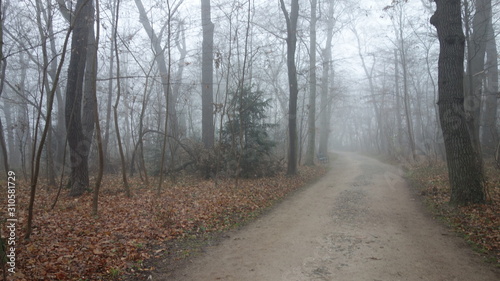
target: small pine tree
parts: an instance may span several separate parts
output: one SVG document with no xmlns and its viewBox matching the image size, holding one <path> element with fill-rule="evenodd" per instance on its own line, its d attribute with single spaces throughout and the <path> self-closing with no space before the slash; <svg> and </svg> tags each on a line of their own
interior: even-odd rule
<svg viewBox="0 0 500 281">
<path fill-rule="evenodd" d="M 227 120 L 222 129 L 222 137 L 221 142 L 224 152 L 226 167 L 229 171 L 233 171 L 235 175 L 243 177 L 260 177 L 275 174 L 277 166 L 272 157 L 272 151 L 276 143 L 269 138 L 268 129 L 276 125 L 265 122 L 266 114 L 266 110 L 270 105 L 270 99 L 263 99 L 263 91 L 253 91 L 249 88 L 245 88 L 233 94 L 229 106 L 228 122 Z M 239 160 L 240 171 L 235 171 Z"/>
</svg>

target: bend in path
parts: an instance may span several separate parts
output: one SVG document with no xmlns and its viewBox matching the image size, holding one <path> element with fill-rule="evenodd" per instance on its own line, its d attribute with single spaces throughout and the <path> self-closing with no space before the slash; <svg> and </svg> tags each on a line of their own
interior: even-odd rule
<svg viewBox="0 0 500 281">
<path fill-rule="evenodd" d="M 192 261 L 184 268 L 168 275 L 154 276 L 154 280 L 296 280 L 385 280 L 420 280 L 439 281 L 500 280 L 499 271 L 482 263 L 481 259 L 468 248 L 465 242 L 427 216 L 413 196 L 403 179 L 399 177 L 397 169 L 373 159 L 351 153 L 340 153 L 338 159 L 333 162 L 331 171 L 318 182 L 287 199 L 269 213 L 241 230 L 232 232 L 229 238 Z"/>
</svg>

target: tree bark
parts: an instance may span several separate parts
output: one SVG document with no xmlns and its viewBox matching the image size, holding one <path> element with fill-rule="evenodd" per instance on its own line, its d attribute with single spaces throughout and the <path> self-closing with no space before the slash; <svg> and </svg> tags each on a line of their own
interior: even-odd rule
<svg viewBox="0 0 500 281">
<path fill-rule="evenodd" d="M 480 117 L 481 107 L 482 85 L 484 74 L 484 64 L 487 34 L 487 25 L 489 16 L 487 11 L 491 10 L 491 0 L 476 0 L 475 5 L 475 13 L 473 18 L 472 27 L 473 30 L 468 41 L 467 58 L 467 68 L 465 96 L 465 102 L 464 102 L 469 129 L 474 148 L 480 153 Z M 471 29 L 467 27 L 467 30 Z"/>
<path fill-rule="evenodd" d="M 92 211 L 93 215 L 98 215 L 98 199 L 102 180 L 104 169 L 104 152 L 103 148 L 101 130 L 99 120 L 99 112 L 98 107 L 96 103 L 93 109 L 94 118 L 96 134 L 96 138 L 98 150 L 98 172 L 95 184 L 93 198 L 92 207 Z M 100 30 L 99 2 L 96 0 L 96 20 L 97 32 L 95 38 L 96 53 L 93 57 L 94 62 L 91 64 L 93 68 L 92 73 L 95 75 L 97 74 L 97 48 L 99 40 Z M 93 87 L 92 93 L 94 97 L 91 97 L 97 102 L 96 78 L 94 75 L 92 87 Z"/>
<path fill-rule="evenodd" d="M 3 55 L 3 23 L 4 19 L 2 7 L 3 6 L 1 0 L 0 1 L 0 67 L 1 71 L 0 84 L 0 98 L 2 94 L 5 78 L 6 60 Z M 0 120 L 0 141 L 1 151 L 3 161 L 2 162 L 6 175 L 8 174 L 9 169 L 9 165 L 7 149 L 7 145 L 5 140 L 4 131 L 1 118 Z"/>
<path fill-rule="evenodd" d="M 57 85 L 55 95 L 56 100 L 57 98 L 57 106 L 56 125 L 54 129 L 54 134 L 55 138 L 53 139 L 55 146 L 54 160 L 57 165 L 61 166 L 64 160 L 63 157 L 65 154 L 66 140 L 65 117 L 65 107 L 64 100 L 62 92 L 60 85 Z M 48 70 L 48 75 L 52 81 L 53 84 L 56 79 L 58 64 L 58 52 L 56 46 L 56 37 L 53 28 L 53 24 L 48 24 L 48 37 L 50 45 L 51 54 L 52 60 L 51 58 L 50 66 Z M 53 13 L 51 5 L 48 4 L 46 14 L 48 19 L 51 14 Z"/>
<path fill-rule="evenodd" d="M 494 31 L 492 23 L 492 16 L 491 6 L 490 4 L 488 14 L 490 15 L 488 19 L 486 39 L 486 59 L 485 68 L 486 72 L 485 97 L 483 119 L 482 142 L 483 152 L 487 155 L 493 155 L 498 140 L 497 119 L 497 112 L 499 87 L 498 82 L 499 84 L 498 60 L 497 49 Z"/>
<path fill-rule="evenodd" d="M 213 108 L 213 47 L 214 25 L 211 21 L 211 13 L 210 0 L 201 0 L 201 11 L 203 35 L 202 52 L 202 141 L 206 149 L 214 147 L 214 131 Z"/>
<path fill-rule="evenodd" d="M 109 59 L 109 65 L 108 74 L 109 78 L 108 85 L 108 91 L 106 105 L 106 113 L 104 134 L 103 145 L 103 149 L 105 157 L 105 161 L 109 160 L 108 154 L 109 152 L 108 148 L 110 136 L 111 121 L 112 101 L 114 87 L 113 83 L 114 79 L 113 75 L 114 71 L 114 48 L 115 48 L 114 44 L 114 40 L 110 40 Z M 116 23 L 115 15 L 112 11 L 111 16 L 111 21 L 113 25 Z M 113 0 L 112 10 L 116 10 L 117 0 Z M 112 38 L 116 38 L 114 32 L 116 27 L 112 26 Z"/>
<path fill-rule="evenodd" d="M 13 119 L 14 115 L 13 115 L 11 106 L 4 104 L 3 108 L 5 117 L 5 126 L 7 134 L 7 143 L 8 151 L 11 152 L 18 151 L 16 147 L 15 132 L 12 128 L 13 128 Z M 21 160 L 20 159 L 20 153 L 10 153 L 9 158 L 9 166 L 17 169 L 20 165 Z M 7 60 L 5 58 L 3 61 L 3 65 L 7 64 Z M 1 81 L 4 82 L 5 80 Z"/>
<path fill-rule="evenodd" d="M 37 12 L 36 18 L 37 22 L 38 30 L 42 43 L 41 44 L 43 66 L 42 64 L 41 70 L 43 71 L 42 76 L 43 77 L 42 86 L 46 93 L 49 94 L 51 90 L 49 79 L 49 63 L 47 43 L 48 38 L 43 28 L 44 24 L 42 20 L 42 14 L 45 21 L 45 26 L 51 26 L 52 24 L 49 20 L 46 14 L 46 10 L 42 6 L 42 2 L 37 0 L 35 5 Z M 55 186 L 56 184 L 55 178 L 54 163 L 52 148 L 52 127 L 51 125 L 47 133 L 47 140 L 48 144 L 45 148 L 47 157 L 46 162 L 46 166 L 49 186 Z M 32 150 L 35 151 L 35 146 Z M 32 168 L 34 164 L 32 161 Z"/>
<path fill-rule="evenodd" d="M 185 64 L 187 53 L 188 53 L 186 45 L 185 27 L 183 22 L 178 23 L 178 29 L 174 39 L 175 40 L 175 44 L 179 53 L 179 59 L 177 64 L 178 66 L 177 70 L 174 75 L 174 84 L 172 88 L 172 93 L 175 97 L 179 97 L 181 93 L 181 88 Z M 186 135 L 186 129 L 184 116 L 184 112 L 176 112 L 181 116 L 178 116 L 178 137 L 180 138 Z"/>
<path fill-rule="evenodd" d="M 66 96 L 65 117 L 68 142 L 70 150 L 70 160 L 71 170 L 70 183 L 71 185 L 70 196 L 80 196 L 87 190 L 89 185 L 88 164 L 88 153 L 90 145 L 90 140 L 85 136 L 82 125 L 81 115 L 82 113 L 81 108 L 83 92 L 83 85 L 87 53 L 89 29 L 93 27 L 93 14 L 92 1 L 84 0 L 78 0 L 75 12 L 75 21 L 72 39 L 70 62 L 69 62 L 67 83 Z"/>
<path fill-rule="evenodd" d="M 329 100 L 328 96 L 329 92 L 329 87 L 330 73 L 332 54 L 331 47 L 332 49 L 333 31 L 335 20 L 333 16 L 334 10 L 334 5 L 332 1 L 329 4 L 328 18 L 327 37 L 325 47 L 323 51 L 323 63 L 321 93 L 320 104 L 321 102 L 320 115 L 320 131 L 318 153 L 319 154 L 325 157 L 328 153 L 328 142 L 330 131 L 329 125 L 330 119 L 329 109 L 328 104 Z"/>
<path fill-rule="evenodd" d="M 298 89 L 297 72 L 295 62 L 295 56 L 297 37 L 296 38 L 298 16 L 299 4 L 298 0 L 291 0 L 291 6 L 290 15 L 287 11 L 283 0 L 280 0 L 281 8 L 286 19 L 287 31 L 287 63 L 289 87 L 289 110 L 288 115 L 289 127 L 288 125 L 289 137 L 288 157 L 287 172 L 288 175 L 295 175 L 297 172 L 297 115 L 297 103 Z"/>
<path fill-rule="evenodd" d="M 440 46 L 438 66 L 438 88 L 439 96 L 438 101 L 440 120 L 445 146 L 451 192 L 450 203 L 458 205 L 466 205 L 472 203 L 482 203 L 486 200 L 483 186 L 484 181 L 481 169 L 481 164 L 470 137 L 465 117 L 464 102 L 464 65 L 465 36 L 462 29 L 461 0 L 436 0 L 436 11 L 429 21 L 436 27 Z"/>
<path fill-rule="evenodd" d="M 401 117 L 400 110 L 401 106 L 400 95 L 399 71 L 399 67 L 398 52 L 396 48 L 394 51 L 395 77 L 395 94 L 396 106 L 395 110 L 396 114 L 397 132 L 397 154 L 402 148 L 403 144 L 402 137 L 403 131 L 402 124 L 400 119 Z"/>
<path fill-rule="evenodd" d="M 120 0 L 117 0 L 116 4 L 116 8 L 115 21 L 114 28 L 115 28 L 113 33 L 115 37 L 113 38 L 115 47 L 116 64 L 117 84 L 117 94 L 114 106 L 113 107 L 114 118 L 115 130 L 120 157 L 122 177 L 124 187 L 125 191 L 127 197 L 131 197 L 131 194 L 126 173 L 126 169 L 125 158 L 123 150 L 119 127 L 118 112 L 118 107 L 120 100 L 121 95 L 120 72 L 120 62 L 119 58 L 117 32 L 119 14 Z"/>
<path fill-rule="evenodd" d="M 82 128 L 87 140 L 91 143 L 93 138 L 95 126 L 95 117 L 94 112 L 97 107 L 96 89 L 97 69 L 97 52 L 98 48 L 97 43 L 95 36 L 94 28 L 89 28 L 89 35 L 87 51 L 86 66 L 85 70 L 84 83 L 82 119 Z M 92 7 L 92 15 L 94 14 L 94 10 Z M 90 143 L 88 147 L 90 151 Z M 87 0 L 92 1 L 94 0 Z"/>
<path fill-rule="evenodd" d="M 20 156 L 20 162 L 23 174 L 26 179 L 28 177 L 27 168 L 27 159 L 32 159 L 33 156 L 29 148 L 33 147 L 33 141 L 32 130 L 29 118 L 29 113 L 28 104 L 24 100 L 27 100 L 26 82 L 27 72 L 28 65 L 25 60 L 25 53 L 21 52 L 19 55 L 19 62 L 22 68 L 20 74 L 19 91 L 18 91 L 24 102 L 20 102 L 17 109 L 17 113 L 15 133 L 18 137 L 17 145 Z M 35 105 L 36 108 L 40 109 L 39 106 Z"/>
<path fill-rule="evenodd" d="M 316 76 L 316 26 L 317 18 L 316 16 L 317 0 L 312 0 L 311 3 L 310 42 L 309 53 L 310 51 L 310 79 L 309 83 L 310 89 L 309 101 L 308 122 L 308 139 L 306 155 L 305 164 L 308 165 L 314 165 L 316 134 L 316 121 L 316 85 L 317 81 Z"/>
</svg>

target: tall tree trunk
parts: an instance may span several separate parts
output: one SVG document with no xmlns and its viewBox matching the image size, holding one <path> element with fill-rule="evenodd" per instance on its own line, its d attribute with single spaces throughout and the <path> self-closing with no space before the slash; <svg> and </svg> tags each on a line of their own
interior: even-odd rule
<svg viewBox="0 0 500 281">
<path fill-rule="evenodd" d="M 140 17 L 140 21 L 149 37 L 155 54 L 155 58 L 160 74 L 162 87 L 165 98 L 170 99 L 167 101 L 168 107 L 166 113 L 166 118 L 168 118 L 169 126 L 168 125 L 169 131 L 168 133 L 175 136 L 178 130 L 176 109 L 175 106 L 177 98 L 172 93 L 170 82 L 170 74 L 168 70 L 167 63 L 165 56 L 165 52 L 161 45 L 161 38 L 158 37 L 149 20 L 143 4 L 141 0 L 134 0 L 139 11 Z M 170 22 L 171 18 L 175 13 L 182 1 L 178 1 L 170 10 L 167 21 Z"/>
<path fill-rule="evenodd" d="M 491 4 L 487 7 L 491 10 L 487 11 L 489 15 L 486 39 L 486 57 L 485 70 L 487 70 L 486 76 L 485 93 L 485 103 L 483 118 L 483 128 L 482 132 L 483 152 L 487 155 L 493 155 L 498 140 L 497 119 L 497 115 L 499 84 L 498 86 L 499 81 L 498 60 L 497 49 L 494 31 L 492 23 L 492 17 Z"/>
<path fill-rule="evenodd" d="M 320 131 L 318 153 L 319 154 L 325 157 L 328 153 L 328 142 L 330 131 L 329 124 L 330 116 L 328 106 L 329 85 L 330 77 L 330 72 L 332 56 L 332 50 L 333 31 L 335 20 L 333 16 L 334 10 L 334 5 L 333 1 L 329 2 L 328 18 L 327 37 L 325 47 L 323 51 L 323 61 L 321 93 L 320 102 Z"/>
<path fill-rule="evenodd" d="M 376 128 L 376 135 L 374 139 L 374 142 L 378 151 L 381 152 L 382 150 L 382 144 L 381 146 L 382 139 L 378 136 L 381 136 L 380 130 L 383 128 L 383 122 L 381 118 L 382 115 L 375 92 L 374 77 L 375 64 L 376 62 L 375 57 L 373 57 L 373 61 L 371 67 L 368 66 L 364 56 L 363 57 L 362 51 L 361 42 L 358 34 L 355 28 L 352 28 L 353 32 L 357 40 L 358 52 L 366 78 L 368 79 L 370 95 L 373 106 L 373 108 L 377 125 Z"/>
<path fill-rule="evenodd" d="M 461 0 L 436 0 L 436 11 L 429 21 L 436 27 L 440 46 L 438 66 L 438 85 L 439 97 L 438 101 L 440 120 L 445 146 L 451 192 L 450 203 L 460 205 L 464 205 L 472 203 L 483 203 L 485 199 L 485 193 L 483 187 L 484 180 L 481 168 L 480 160 L 471 140 L 466 122 L 464 106 L 464 83 L 463 85 L 465 38 L 462 28 L 461 5 Z"/>
<path fill-rule="evenodd" d="M 401 63 L 403 74 L 403 100 L 405 116 L 406 123 L 407 127 L 408 135 L 409 146 L 412 159 L 415 160 L 416 158 L 416 150 L 414 132 L 413 128 L 412 119 L 409 89 L 408 86 L 408 71 L 406 55 L 406 49 L 402 27 L 399 31 L 400 49 L 400 53 Z M 402 18 L 399 20 L 402 21 Z"/>
<path fill-rule="evenodd" d="M 34 214 L 34 204 L 35 198 L 41 159 L 43 149 L 48 132 L 51 126 L 51 120 L 54 98 L 59 80 L 60 74 L 65 60 L 66 52 L 68 45 L 70 36 L 72 31 L 76 25 L 76 20 L 75 22 L 71 22 L 65 38 L 62 49 L 62 53 L 60 61 L 55 74 L 53 83 L 52 88 L 50 92 L 47 97 L 47 110 L 45 123 L 41 138 L 36 151 L 36 156 L 33 162 L 33 172 L 31 176 L 30 185 L 30 196 L 28 206 L 28 214 L 26 230 L 24 238 L 29 239 L 31 235 L 32 231 L 32 226 Z"/>
<path fill-rule="evenodd" d="M 211 13 L 210 0 L 201 0 L 201 13 L 203 34 L 202 53 L 202 141 L 206 149 L 214 146 L 214 131 L 213 108 L 213 62 L 214 58 L 213 53 L 213 45 L 214 25 L 211 21 Z"/>
<path fill-rule="evenodd" d="M 17 141 L 18 151 L 20 155 L 21 166 L 24 177 L 26 178 L 28 177 L 27 168 L 27 159 L 31 159 L 33 156 L 30 149 L 27 149 L 34 146 L 33 137 L 31 133 L 31 127 L 29 117 L 29 111 L 27 103 L 23 101 L 19 103 L 17 110 L 16 126 L 15 130 L 18 137 Z M 25 59 L 25 52 L 21 52 L 19 55 L 19 62 L 22 67 L 20 75 L 19 88 L 19 92 L 25 100 L 27 95 L 26 86 L 26 81 L 28 65 Z"/>
<path fill-rule="evenodd" d="M 464 103 L 467 114 L 467 122 L 474 148 L 480 153 L 480 116 L 481 108 L 482 82 L 484 75 L 484 63 L 486 46 L 488 19 L 489 18 L 488 11 L 492 9 L 487 7 L 491 5 L 491 0 L 475 0 L 475 13 L 473 19 L 472 26 L 473 32 L 468 36 L 467 63 L 467 69 L 465 95 L 465 99 Z M 478 153 L 478 158 L 482 155 Z M 470 29 L 467 25 L 466 30 Z M 468 3 L 468 0 L 463 3 Z"/>
<path fill-rule="evenodd" d="M 71 170 L 70 183 L 71 185 L 70 196 L 80 196 L 89 188 L 88 162 L 88 154 L 90 145 L 90 141 L 84 133 L 82 126 L 81 113 L 81 109 L 85 68 L 87 55 L 87 49 L 89 33 L 89 29 L 93 27 L 93 5 L 92 1 L 84 0 L 78 0 L 75 11 L 75 21 L 72 39 L 71 55 L 68 70 L 68 74 L 66 94 L 66 103 L 65 112 L 67 136 L 70 152 L 70 160 Z"/>
<path fill-rule="evenodd" d="M 65 106 L 62 91 L 60 85 L 56 85 L 55 97 L 57 101 L 56 124 L 53 130 L 53 145 L 55 145 L 54 157 L 55 168 L 61 167 L 64 161 L 63 156 L 65 155 L 66 141 L 65 116 Z M 46 71 L 53 84 L 56 79 L 58 64 L 58 51 L 56 45 L 56 37 L 54 31 L 53 24 L 48 24 L 47 29 L 49 42 L 50 44 L 51 58 L 49 69 Z M 46 21 L 50 20 L 54 7 L 51 5 L 47 5 L 45 12 L 45 19 Z M 62 15 L 67 14 L 64 10 Z M 60 8 L 64 9 L 64 7 Z"/>
<path fill-rule="evenodd" d="M 169 115 L 170 95 L 171 97 L 170 88 L 170 75 L 167 78 L 167 92 L 165 93 L 166 107 L 166 116 L 164 124 L 164 132 L 161 152 L 160 171 L 158 184 L 157 191 L 158 197 L 161 193 L 162 187 L 166 161 L 167 147 L 167 143 L 169 128 L 169 124 L 168 120 Z M 168 57 L 169 61 L 168 70 L 169 74 L 171 69 L 170 58 L 171 53 L 170 48 L 170 36 L 171 32 L 170 27 L 170 23 L 169 21 L 168 32 Z"/>
<path fill-rule="evenodd" d="M 14 116 L 11 106 L 4 104 L 3 109 L 5 117 L 5 124 L 7 135 L 7 143 L 9 154 L 9 166 L 15 168 L 19 168 L 21 161 L 20 154 L 16 146 L 16 136 L 14 128 L 14 122 L 13 118 Z M 3 65 L 7 64 L 7 61 L 4 57 Z M 7 93 L 4 94 L 8 97 Z"/>
<path fill-rule="evenodd" d="M 5 65 L 6 61 L 3 55 L 3 24 L 4 20 L 2 0 L 0 0 L 0 69 L 2 70 L 1 74 L 0 79 L 0 98 L 2 93 L 5 79 L 5 73 L 2 69 L 5 69 Z M 3 159 L 3 163 L 5 171 L 5 176 L 8 176 L 9 172 L 8 156 L 7 151 L 7 145 L 5 141 L 4 131 L 1 118 L 0 121 L 0 135 L 1 155 Z M 3 280 L 7 280 L 6 260 L 3 259 L 0 263 L 2 267 L 3 275 Z M 0 241 L 1 245 L 0 246 L 2 250 L 2 259 L 5 254 L 5 248 L 6 244 L 4 244 L 4 237 L 0 232 Z"/>
<path fill-rule="evenodd" d="M 0 74 L 1 72 L 0 81 L 0 97 L 1 97 L 3 90 L 5 78 L 6 60 L 3 55 L 3 21 L 4 23 L 3 6 L 1 0 L 0 1 Z M 9 165 L 7 147 L 4 134 L 4 129 L 2 124 L 2 120 L 0 118 L 0 140 L 1 152 L 3 161 L 2 162 L 6 175 L 8 174 L 9 169 Z M 5 280 L 5 273 L 4 278 Z M 4 270 L 5 272 L 5 267 Z"/>
<path fill-rule="evenodd" d="M 298 0 L 291 0 L 291 6 L 290 15 L 287 11 L 283 0 L 280 0 L 281 8 L 286 19 L 287 31 L 287 66 L 288 70 L 289 92 L 290 95 L 289 100 L 288 124 L 289 138 L 288 157 L 287 175 L 295 175 L 297 172 L 297 115 L 297 101 L 298 91 L 297 72 L 295 62 L 296 40 L 297 42 L 297 26 L 299 6 Z"/>
<path fill-rule="evenodd" d="M 82 128 L 87 140 L 89 140 L 89 150 L 93 138 L 95 125 L 95 116 L 94 112 L 97 107 L 96 89 L 97 69 L 97 52 L 98 48 L 95 36 L 94 28 L 89 28 L 89 34 L 85 73 L 84 80 L 84 84 L 82 116 Z M 92 9 L 92 14 L 94 14 L 94 9 Z M 87 0 L 92 1 L 94 0 Z"/>
<path fill-rule="evenodd" d="M 114 50 L 115 46 L 114 45 L 114 40 L 110 40 L 109 59 L 109 67 L 108 74 L 109 78 L 108 85 L 108 90 L 106 106 L 105 130 L 104 135 L 103 144 L 103 148 L 105 157 L 105 161 L 108 161 L 109 157 L 108 156 L 109 151 L 108 148 L 110 136 L 110 129 L 112 125 L 111 115 L 112 107 L 112 100 L 114 88 L 113 83 L 114 79 L 113 75 L 114 71 L 114 57 L 115 59 Z M 112 24 L 116 24 L 115 13 L 111 12 L 111 20 Z M 113 0 L 112 10 L 116 10 L 117 0 Z M 115 31 L 114 25 L 112 28 L 112 38 L 115 38 L 114 29 Z"/>
<path fill-rule="evenodd" d="M 147 73 L 145 73 L 146 77 L 145 85 L 143 93 L 143 97 L 140 115 L 139 118 L 139 136 L 137 144 L 139 144 L 139 161 L 140 171 L 144 177 L 145 184 L 149 186 L 149 181 L 147 169 L 145 164 L 144 155 L 144 146 L 142 137 L 144 133 L 144 119 L 146 112 L 147 107 L 149 100 L 153 87 L 148 88 L 149 86 L 149 79 L 153 66 L 152 64 L 151 67 Z M 134 171 L 134 166 L 136 151 L 138 151 L 134 149 L 132 154 L 131 161 L 130 175 L 132 178 Z"/>
<path fill-rule="evenodd" d="M 309 101 L 308 122 L 308 139 L 306 155 L 305 164 L 308 165 L 314 165 L 314 161 L 316 140 L 316 121 L 316 85 L 317 81 L 316 76 L 316 26 L 317 18 L 316 16 L 317 0 L 312 0 L 311 3 L 310 42 L 310 79 L 309 83 L 310 89 Z"/>
<path fill-rule="evenodd" d="M 102 179 L 104 170 L 104 152 L 103 148 L 101 130 L 99 120 L 99 112 L 98 107 L 96 103 L 93 109 L 94 118 L 96 134 L 96 138 L 98 151 L 98 172 L 95 184 L 93 197 L 92 210 L 93 215 L 98 215 L 98 200 L 100 189 Z M 98 0 L 96 0 L 96 20 L 97 32 L 95 37 L 95 41 L 96 51 L 98 46 L 100 31 L 100 19 L 99 4 Z M 97 63 L 98 65 L 97 51 L 93 57 L 94 62 L 91 64 L 94 69 L 91 71 L 94 75 L 97 75 Z M 93 80 L 92 87 L 93 99 L 97 102 L 96 76 L 91 80 Z"/>
<path fill-rule="evenodd" d="M 408 65 L 408 60 L 406 54 L 407 49 L 405 37 L 404 33 L 405 23 L 405 17 L 404 2 L 400 5 L 395 5 L 395 16 L 391 18 L 398 44 L 399 57 L 400 61 L 395 63 L 401 63 L 403 94 L 403 109 L 407 131 L 409 151 L 410 156 L 408 158 L 415 160 L 416 156 L 416 151 L 415 136 L 412 117 L 411 108 L 409 84 Z"/>
<path fill-rule="evenodd" d="M 395 91 L 396 107 L 395 112 L 396 112 L 397 134 L 397 153 L 401 152 L 402 147 L 403 143 L 402 138 L 403 130 L 401 120 L 400 121 L 401 116 L 400 112 L 401 104 L 400 93 L 399 72 L 399 65 L 398 52 L 396 48 L 394 51 L 395 77 Z"/>
<path fill-rule="evenodd" d="M 115 130 L 118 146 L 120 156 L 121 164 L 122 178 L 125 191 L 127 197 L 131 197 L 131 194 L 126 173 L 126 167 L 124 154 L 122 144 L 119 127 L 118 114 L 118 107 L 120 100 L 121 95 L 120 72 L 120 65 L 119 54 L 117 46 L 118 46 L 117 32 L 119 11 L 120 4 L 120 0 L 117 0 L 116 5 L 116 9 L 114 29 L 114 45 L 116 46 L 115 50 L 116 62 L 117 86 L 117 94 L 115 103 L 113 107 L 114 118 Z"/>
<path fill-rule="evenodd" d="M 47 10 L 42 7 L 42 2 L 37 0 L 35 5 L 37 12 L 36 18 L 37 20 L 38 32 L 42 41 L 41 47 L 42 51 L 42 55 L 43 65 L 42 69 L 43 73 L 42 75 L 43 79 L 42 84 L 43 89 L 48 95 L 51 90 L 49 79 L 49 63 L 47 43 L 48 38 L 44 29 L 42 28 L 45 26 L 52 26 L 52 24 L 49 20 L 47 14 L 46 15 Z M 46 152 L 47 158 L 46 162 L 47 174 L 50 186 L 56 186 L 52 147 L 52 127 L 51 125 L 47 133 L 47 141 Z M 45 22 L 42 22 L 42 15 L 45 20 Z"/>
<path fill-rule="evenodd" d="M 186 57 L 188 52 L 187 52 L 185 32 L 185 27 L 183 22 L 178 23 L 178 30 L 175 36 L 175 42 L 177 49 L 179 53 L 178 68 L 174 76 L 174 84 L 172 88 L 172 93 L 175 97 L 179 97 L 181 93 L 181 88 L 184 70 L 185 62 Z M 178 129 L 179 137 L 182 137 L 186 135 L 186 130 L 184 113 L 178 113 L 182 116 L 179 116 Z"/>
</svg>

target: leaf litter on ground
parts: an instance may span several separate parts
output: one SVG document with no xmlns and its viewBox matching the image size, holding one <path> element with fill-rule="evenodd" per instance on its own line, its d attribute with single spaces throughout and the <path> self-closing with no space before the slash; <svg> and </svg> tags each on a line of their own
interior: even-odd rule
<svg viewBox="0 0 500 281">
<path fill-rule="evenodd" d="M 500 174 L 497 168 L 491 163 L 485 165 L 487 192 L 488 190 L 488 202 L 485 204 L 475 204 L 467 206 L 455 207 L 450 206 L 449 202 L 450 198 L 450 190 L 446 165 L 443 163 L 428 163 L 416 166 L 411 169 L 408 177 L 411 182 L 420 189 L 421 195 L 425 196 L 432 209 L 437 215 L 441 217 L 469 242 L 472 244 L 477 251 L 496 266 L 500 268 Z"/>
<path fill-rule="evenodd" d="M 133 196 L 126 198 L 119 176 L 106 176 L 102 184 L 99 202 L 99 213 L 97 217 L 91 214 L 92 194 L 88 193 L 78 198 L 73 198 L 62 195 L 54 210 L 49 210 L 58 191 L 54 188 L 49 188 L 47 184 L 39 184 L 36 197 L 33 232 L 29 241 L 23 240 L 26 223 L 29 192 L 29 184 L 20 180 L 17 184 L 18 225 L 16 251 L 16 274 L 9 276 L 10 280 L 118 280 L 121 276 L 149 268 L 143 268 L 143 261 L 162 251 L 161 247 L 153 247 L 165 242 L 205 233 L 223 231 L 246 220 L 257 212 L 268 207 L 291 192 L 326 173 L 325 166 L 301 167 L 299 175 L 291 177 L 281 174 L 276 176 L 257 179 L 239 179 L 237 187 L 233 179 L 203 180 L 197 177 L 186 175 L 164 182 L 160 196 L 157 192 L 156 185 L 146 186 L 137 178 L 130 179 Z M 2 206 L 1 211 L 4 218 L 6 207 Z M 2 230 L 5 237 L 7 230 L 5 226 Z M 6 196 L 5 189 L 0 196 Z"/>
</svg>

